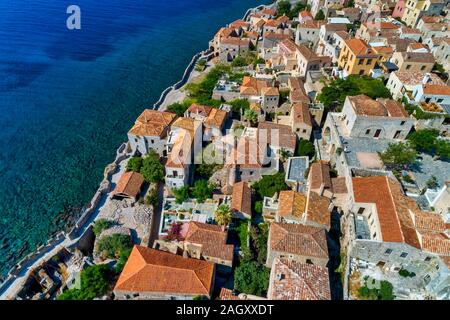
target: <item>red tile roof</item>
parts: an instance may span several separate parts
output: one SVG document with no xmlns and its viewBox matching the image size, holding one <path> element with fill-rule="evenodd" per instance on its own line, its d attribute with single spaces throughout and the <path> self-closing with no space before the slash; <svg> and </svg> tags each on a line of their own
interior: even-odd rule
<svg viewBox="0 0 450 320">
<path fill-rule="evenodd" d="M 267 142 L 271 145 L 281 148 L 291 149 L 295 149 L 297 140 L 296 135 L 292 131 L 290 126 L 268 122 L 258 122 L 258 131 L 262 130 L 266 130 L 266 132 L 260 134 L 264 137 L 267 137 Z"/>
<path fill-rule="evenodd" d="M 122 174 L 113 192 L 114 195 L 126 196 L 132 198 L 137 198 L 141 190 L 144 180 L 143 176 L 139 173 L 134 172 L 130 171 L 131 172 L 126 172 Z"/>
<path fill-rule="evenodd" d="M 307 201 L 306 196 L 300 193 L 293 190 L 284 190 L 280 192 L 279 199 L 278 216 L 286 218 L 292 218 L 300 220 L 306 208 L 306 203 Z"/>
<path fill-rule="evenodd" d="M 312 164 L 311 163 L 310 171 L 309 175 L 311 180 L 310 184 L 310 188 L 313 189 L 317 189 L 324 185 L 324 188 L 329 189 L 333 188 L 332 187 L 330 173 L 330 166 L 328 162 L 321 160 Z"/>
<path fill-rule="evenodd" d="M 249 187 L 247 182 L 238 182 L 233 185 L 232 200 L 231 209 L 236 211 L 241 212 L 250 216 L 252 215 L 251 194 L 251 188 Z"/>
<path fill-rule="evenodd" d="M 227 244 L 227 232 L 222 230 L 222 226 L 190 221 L 189 224 L 189 228 L 185 240 L 186 241 L 197 244 L 202 245 L 202 255 L 205 256 L 212 257 L 227 261 L 233 261 L 233 252 L 234 246 L 230 244 Z"/>
<path fill-rule="evenodd" d="M 272 300 L 331 300 L 331 294 L 328 270 L 326 267 L 302 263 L 295 261 L 290 261 L 286 259 L 277 259 L 273 261 L 270 280 L 270 290 L 268 298 Z"/>
<path fill-rule="evenodd" d="M 270 250 L 305 256 L 328 259 L 328 250 L 325 229 L 317 227 L 303 225 L 301 224 L 292 224 L 272 222 L 270 227 L 269 236 L 270 241 L 269 242 Z"/>
<path fill-rule="evenodd" d="M 162 294 L 174 294 L 205 295 L 210 296 L 212 290 L 215 265 L 209 262 L 195 259 L 191 259 L 141 246 L 134 246 L 130 255 L 119 277 L 115 286 L 115 291 L 134 292 L 140 292 Z"/>
<path fill-rule="evenodd" d="M 161 137 L 165 135 L 167 127 L 171 124 L 176 117 L 176 115 L 172 113 L 168 112 L 163 112 L 149 109 L 145 109 L 142 113 L 137 119 L 134 125 L 130 130 L 129 133 L 134 135 L 141 136 L 157 136 Z"/>
<path fill-rule="evenodd" d="M 307 125 L 312 126 L 312 118 L 310 114 L 308 104 L 306 103 L 294 103 L 292 106 L 292 110 L 294 123 L 303 123 Z"/>
</svg>

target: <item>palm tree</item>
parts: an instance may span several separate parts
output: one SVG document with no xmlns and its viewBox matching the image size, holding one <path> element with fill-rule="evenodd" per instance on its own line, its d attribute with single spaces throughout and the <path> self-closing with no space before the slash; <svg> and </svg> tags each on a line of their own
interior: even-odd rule
<svg viewBox="0 0 450 320">
<path fill-rule="evenodd" d="M 227 226 L 231 223 L 232 219 L 233 216 L 229 206 L 223 204 L 219 206 L 215 212 L 215 219 L 219 225 L 223 226 L 223 227 Z"/>
<path fill-rule="evenodd" d="M 253 125 L 257 123 L 258 121 L 258 115 L 254 110 L 248 109 L 244 111 L 244 117 L 249 123 L 249 125 Z"/>
</svg>

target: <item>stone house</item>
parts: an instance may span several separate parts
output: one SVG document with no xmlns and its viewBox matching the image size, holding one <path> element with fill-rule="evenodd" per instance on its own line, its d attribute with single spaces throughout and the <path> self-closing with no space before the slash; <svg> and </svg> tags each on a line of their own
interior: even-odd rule
<svg viewBox="0 0 450 320">
<path fill-rule="evenodd" d="M 198 296 L 210 299 L 212 295 L 214 284 L 215 270 L 216 272 L 215 264 L 207 261 L 187 258 L 169 253 L 141 246 L 134 246 L 130 255 L 118 279 L 114 288 L 115 299 L 122 300 L 191 300 Z"/>
<path fill-rule="evenodd" d="M 259 103 L 262 109 L 266 112 L 276 112 L 279 105 L 279 91 L 277 87 L 272 86 L 270 82 L 266 80 L 262 80 L 252 77 L 248 76 L 244 76 L 242 84 L 240 88 L 240 98 L 248 100 L 251 103 Z"/>
<path fill-rule="evenodd" d="M 349 137 L 368 137 L 388 139 L 405 139 L 413 126 L 413 121 L 400 103 L 394 100 L 384 99 L 374 100 L 364 95 L 347 96 L 342 112 L 343 129 L 347 132 Z"/>
<path fill-rule="evenodd" d="M 424 43 L 425 42 L 431 50 L 431 52 L 435 58 L 437 62 L 443 66 L 445 70 L 450 70 L 450 40 L 447 35 L 447 37 L 437 37 L 425 39 Z M 449 34 L 450 37 L 450 31 Z"/>
<path fill-rule="evenodd" d="M 325 267 L 329 261 L 328 248 L 325 229 L 301 224 L 293 224 L 273 222 L 270 226 L 268 242 L 268 249 L 266 266 L 271 267 L 273 262 L 276 258 L 283 259 L 287 259 L 298 262 L 317 265 Z"/>
<path fill-rule="evenodd" d="M 269 286 L 267 295 L 269 300 L 331 300 L 331 293 L 329 279 L 328 269 L 321 266 L 308 264 L 286 259 L 280 259 L 276 258 L 272 263 L 269 281 Z"/>
<path fill-rule="evenodd" d="M 435 60 L 432 53 L 416 52 L 395 52 L 390 60 L 398 67 L 398 71 L 414 71 L 419 72 L 430 73 L 432 70 L 435 63 Z"/>
<path fill-rule="evenodd" d="M 233 186 L 231 209 L 235 218 L 244 219 L 251 219 L 252 215 L 252 191 L 247 182 L 236 182 Z"/>
<path fill-rule="evenodd" d="M 387 89 L 391 92 L 393 100 L 397 100 L 400 99 L 406 94 L 412 98 L 412 93 L 414 89 L 417 85 L 422 83 L 427 85 L 427 83 L 432 84 L 444 85 L 444 83 L 436 74 L 432 73 L 428 73 L 409 71 L 396 71 L 391 73 L 388 80 L 386 84 Z"/>
<path fill-rule="evenodd" d="M 424 84 L 417 84 L 412 93 L 413 98 L 416 103 L 424 102 L 427 104 L 436 104 L 439 106 L 445 105 L 450 106 L 450 86 L 446 85 Z M 436 107 L 433 111 L 440 113 L 444 113 L 443 107 Z"/>
<path fill-rule="evenodd" d="M 220 62 L 230 62 L 234 60 L 238 56 L 242 56 L 246 54 L 250 51 L 251 42 L 249 38 L 229 37 L 225 37 L 221 39 L 218 49 L 218 54 Z"/>
<path fill-rule="evenodd" d="M 326 23 L 323 21 L 318 21 L 315 20 L 311 21 L 306 21 L 298 25 L 296 31 L 295 44 L 303 44 L 308 45 L 314 48 L 320 40 L 319 34 L 321 25 Z"/>
<path fill-rule="evenodd" d="M 319 56 L 312 51 L 312 50 L 307 47 L 303 45 L 298 45 L 296 50 L 297 66 L 296 70 L 298 76 L 305 78 L 308 71 L 317 71 L 327 67 L 331 67 L 332 63 L 330 57 L 323 56 Z"/>
<path fill-rule="evenodd" d="M 227 244 L 228 232 L 223 230 L 221 226 L 191 221 L 189 224 L 188 230 L 186 236 L 183 241 L 184 255 L 187 254 L 188 257 L 196 259 L 205 260 L 216 264 L 217 271 L 226 273 L 231 271 L 233 264 L 233 260 L 234 246 L 231 244 Z"/>
<path fill-rule="evenodd" d="M 166 156 L 166 146 L 167 134 L 170 126 L 177 116 L 173 113 L 157 111 L 149 109 L 145 109 L 137 119 L 135 123 L 128 133 L 128 138 L 131 148 L 133 154 L 138 153 L 145 156 L 149 151 L 151 149 L 155 150 L 160 156 Z"/>
<path fill-rule="evenodd" d="M 308 104 L 304 103 L 294 103 L 291 110 L 290 117 L 290 121 L 292 130 L 297 136 L 297 138 L 302 139 L 309 140 L 311 136 L 313 125 L 311 114 L 310 115 Z"/>
</svg>

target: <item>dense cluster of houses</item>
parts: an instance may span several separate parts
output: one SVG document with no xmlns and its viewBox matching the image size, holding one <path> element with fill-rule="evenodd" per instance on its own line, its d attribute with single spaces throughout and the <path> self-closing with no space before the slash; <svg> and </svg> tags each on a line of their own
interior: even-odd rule
<svg viewBox="0 0 450 320">
<path fill-rule="evenodd" d="M 246 74 L 239 83 L 220 78 L 211 97 L 222 102 L 220 108 L 192 103 L 181 118 L 168 111 L 144 110 L 128 133 L 131 154 L 144 156 L 155 149 L 165 166 L 165 187 L 158 238 L 151 247 L 135 246 L 115 286 L 115 297 L 119 299 L 191 299 L 198 297 L 238 300 L 251 299 L 326 300 L 336 297 L 330 258 L 340 254 L 343 298 L 358 299 L 357 291 L 351 290 L 366 277 L 388 281 L 393 284 L 395 296 L 400 299 L 450 299 L 450 163 L 424 155 L 414 188 L 408 185 L 386 168 L 379 155 L 390 144 L 405 140 L 411 131 L 426 128 L 438 129 L 442 139 L 449 139 L 450 87 L 442 77 L 433 71 L 437 63 L 449 72 L 449 13 L 447 0 L 356 0 L 352 6 L 345 0 L 310 0 L 308 8 L 292 19 L 278 14 L 274 6 L 257 11 L 220 29 L 209 44 L 215 55 L 213 63 L 229 63 L 252 52 L 266 62 L 245 68 Z M 264 177 L 282 171 L 288 188 L 263 199 L 261 220 L 269 225 L 266 266 L 271 269 L 266 297 L 244 292 L 237 293 L 229 285 L 218 285 L 218 279 L 233 271 L 240 249 L 229 241 L 229 227 L 216 224 L 215 213 L 223 204 L 229 207 L 235 219 L 255 219 L 255 197 L 252 185 Z M 347 96 L 341 110 L 326 110 L 316 98 L 331 79 L 345 79 L 351 75 L 372 77 L 384 82 L 393 97 L 373 99 L 366 95 Z M 173 190 L 192 185 L 195 179 L 196 158 L 206 143 L 226 154 L 225 164 L 214 175 L 215 189 L 213 197 L 202 203 L 190 198 L 181 203 L 175 201 Z M 116 194 L 136 196 L 142 181 L 138 174 L 124 173 L 123 182 L 118 184 Z M 257 117 L 255 123 L 250 123 L 243 112 L 236 115 L 229 104 L 237 99 L 246 100 Z M 296 156 L 297 146 L 301 140 L 312 141 L 317 156 Z M 404 108 L 407 102 L 433 117 L 417 118 Z M 167 235 L 173 225 L 179 226 L 178 237 L 169 241 Z M 426 190 L 426 181 L 435 174 L 438 187 Z M 325 20 L 314 20 L 319 10 L 325 14 Z M 400 276 L 403 269 L 415 276 Z M 338 236 L 333 243 L 330 234 L 337 232 Z"/>
</svg>

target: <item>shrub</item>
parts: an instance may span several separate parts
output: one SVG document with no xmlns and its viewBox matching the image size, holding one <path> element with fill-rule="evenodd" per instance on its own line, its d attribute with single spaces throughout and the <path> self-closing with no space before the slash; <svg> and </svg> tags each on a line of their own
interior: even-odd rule
<svg viewBox="0 0 450 320">
<path fill-rule="evenodd" d="M 176 203 L 180 204 L 182 203 L 189 198 L 189 186 L 184 186 L 182 187 L 173 189 L 173 191 L 176 201 Z"/>
<path fill-rule="evenodd" d="M 406 143 L 397 143 L 395 144 L 389 144 L 388 148 L 383 152 L 379 154 L 381 159 L 386 166 L 390 169 L 394 169 L 398 170 L 403 169 L 414 162 L 418 153 L 412 148 L 410 144 Z"/>
<path fill-rule="evenodd" d="M 183 240 L 181 235 L 182 223 L 180 222 L 174 222 L 171 226 L 167 234 L 166 239 L 166 240 L 170 241 L 174 241 L 175 240 L 179 241 Z"/>
<path fill-rule="evenodd" d="M 132 249 L 131 248 L 121 252 L 119 259 L 114 267 L 114 271 L 118 274 L 120 274 L 122 271 L 127 261 Z"/>
<path fill-rule="evenodd" d="M 231 223 L 233 216 L 233 215 L 229 206 L 224 204 L 223 204 L 219 206 L 215 212 L 215 219 L 220 226 L 227 226 Z"/>
<path fill-rule="evenodd" d="M 104 295 L 107 291 L 108 286 L 109 270 L 106 265 L 94 265 L 96 266 L 91 266 L 82 271 L 80 277 L 81 283 L 80 288 L 67 290 L 65 292 L 58 296 L 57 300 L 91 300 L 97 297 Z"/>
<path fill-rule="evenodd" d="M 140 157 L 133 157 L 131 158 L 130 158 L 127 164 L 126 171 L 140 172 L 142 165 L 142 161 L 144 160 Z"/>
<path fill-rule="evenodd" d="M 308 140 L 302 139 L 301 138 L 298 142 L 296 149 L 295 155 L 298 156 L 307 156 L 311 159 L 314 158 L 316 152 L 315 149 L 314 144 Z"/>
<path fill-rule="evenodd" d="M 192 193 L 193 197 L 197 199 L 197 201 L 201 203 L 208 199 L 212 197 L 213 189 L 213 187 L 209 184 L 207 180 L 205 180 L 201 179 L 196 181 L 192 189 Z"/>
<path fill-rule="evenodd" d="M 287 190 L 288 186 L 285 183 L 284 173 L 280 172 L 273 175 L 264 175 L 262 179 L 255 183 L 252 186 L 261 201 L 264 197 L 272 197 L 276 193 L 282 190 Z"/>
<path fill-rule="evenodd" d="M 98 237 L 104 230 L 108 229 L 113 225 L 113 221 L 102 218 L 97 220 L 96 220 L 93 227 L 93 231 L 95 235 L 96 236 Z"/>
<path fill-rule="evenodd" d="M 269 282 L 270 270 L 264 266 L 255 261 L 251 261 L 247 262 L 243 262 L 236 268 L 234 277 L 235 283 L 235 289 L 242 292 L 259 296 L 264 296 L 267 291 Z"/>
<path fill-rule="evenodd" d="M 119 234 L 114 234 L 112 235 L 103 237 L 98 241 L 97 246 L 97 254 L 101 254 L 105 259 L 107 258 L 116 259 L 120 258 L 121 254 L 126 251 L 132 249 L 132 244 L 131 239 L 129 235 Z"/>
<path fill-rule="evenodd" d="M 146 181 L 150 183 L 154 183 L 162 181 L 164 178 L 164 167 L 161 163 L 159 159 L 159 155 L 152 149 L 149 153 L 143 160 L 142 167 L 140 171 Z"/>
<path fill-rule="evenodd" d="M 155 207 L 158 205 L 159 199 L 158 194 L 158 190 L 159 189 L 156 188 L 152 189 L 145 199 L 145 204 L 150 205 L 154 207 Z"/>
</svg>

